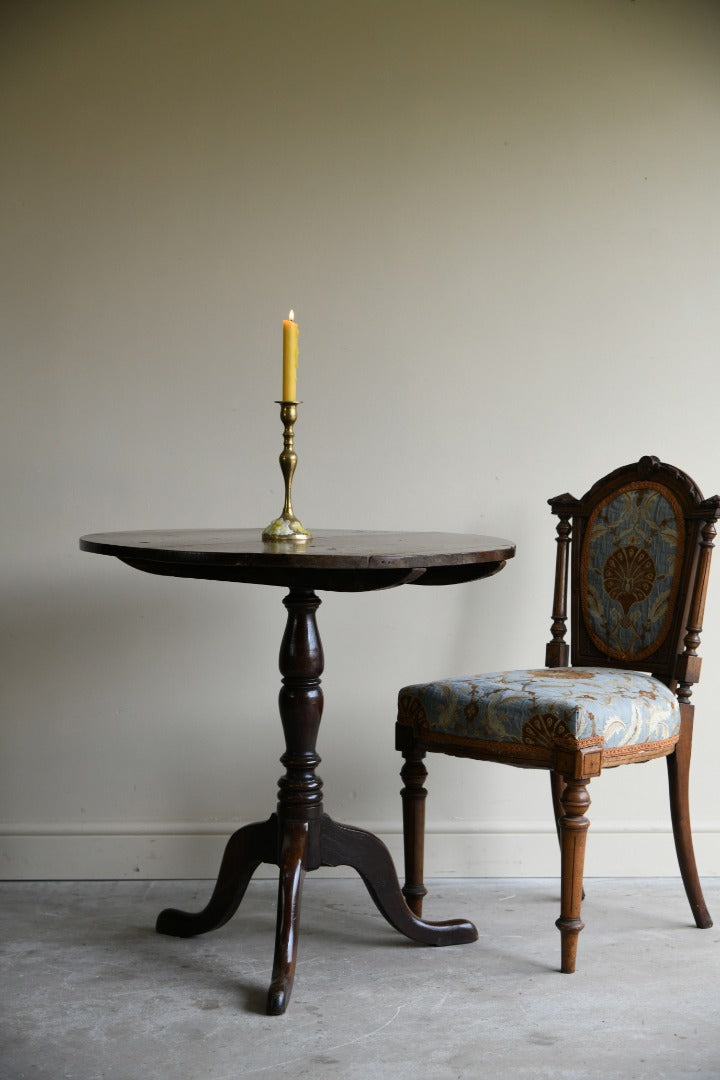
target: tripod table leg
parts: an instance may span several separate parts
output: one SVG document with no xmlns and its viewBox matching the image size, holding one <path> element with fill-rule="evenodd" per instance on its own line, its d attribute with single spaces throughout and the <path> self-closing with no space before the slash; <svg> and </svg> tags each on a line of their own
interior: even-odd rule
<svg viewBox="0 0 720 1080">
<path fill-rule="evenodd" d="M 161 933 L 174 936 L 189 937 L 215 929 L 225 924 L 235 913 L 244 895 L 253 873 L 262 862 L 277 863 L 277 819 L 273 814 L 266 822 L 250 824 L 236 831 L 226 845 L 216 885 L 209 901 L 204 909 L 196 913 L 190 913 L 170 908 L 164 910 L 159 914 L 156 924 L 156 930 Z"/>
<path fill-rule="evenodd" d="M 276 938 L 272 977 L 267 998 L 267 1015 L 279 1015 L 285 1012 L 291 994 L 295 971 L 297 955 L 302 888 L 304 880 L 308 830 L 306 822 L 286 823 L 286 830 L 280 860 Z"/>
<path fill-rule="evenodd" d="M 414 915 L 404 900 L 391 855 L 384 843 L 372 833 L 336 822 L 325 816 L 321 836 L 321 850 L 322 864 L 329 866 L 349 865 L 360 874 L 378 910 L 394 928 L 412 940 L 429 945 L 443 945 L 464 944 L 477 940 L 477 929 L 471 922 L 464 920 L 451 920 L 443 922 L 427 922 Z"/>
</svg>

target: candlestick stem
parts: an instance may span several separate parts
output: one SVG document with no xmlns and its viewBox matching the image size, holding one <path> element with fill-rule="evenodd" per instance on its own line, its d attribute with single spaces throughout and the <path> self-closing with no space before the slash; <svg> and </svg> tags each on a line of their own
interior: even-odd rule
<svg viewBox="0 0 720 1080">
<path fill-rule="evenodd" d="M 292 506 L 292 482 L 297 463 L 297 455 L 294 449 L 294 427 L 297 417 L 298 401 L 280 401 L 280 415 L 284 426 L 283 447 L 279 460 L 285 487 L 285 496 L 282 514 L 268 525 L 261 536 L 264 541 L 284 541 L 305 542 L 312 538 L 312 534 L 306 529 L 295 515 Z"/>
</svg>

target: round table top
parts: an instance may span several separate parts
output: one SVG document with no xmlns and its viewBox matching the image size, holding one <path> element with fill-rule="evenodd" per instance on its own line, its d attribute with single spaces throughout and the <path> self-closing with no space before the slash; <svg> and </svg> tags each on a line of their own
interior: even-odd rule
<svg viewBox="0 0 720 1080">
<path fill-rule="evenodd" d="M 429 584 L 449 584 L 472 580 L 498 571 L 515 553 L 515 543 L 498 537 L 437 532 L 379 532 L 319 529 L 307 543 L 288 541 L 264 542 L 259 529 L 213 529 L 106 533 L 85 535 L 80 541 L 81 550 L 115 556 L 132 567 L 157 574 L 285 585 L 291 587 L 360 591 L 406 583 Z"/>
</svg>

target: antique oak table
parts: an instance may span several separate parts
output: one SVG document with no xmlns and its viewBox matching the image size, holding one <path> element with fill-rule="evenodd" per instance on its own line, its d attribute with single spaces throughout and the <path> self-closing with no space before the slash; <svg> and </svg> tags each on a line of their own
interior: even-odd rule
<svg viewBox="0 0 720 1080">
<path fill-rule="evenodd" d="M 93 534 L 80 539 L 81 550 L 113 556 L 134 568 L 159 575 L 284 586 L 287 620 L 278 661 L 282 678 L 278 704 L 287 749 L 281 760 L 287 772 L 279 781 L 277 810 L 267 821 L 242 826 L 228 841 L 212 896 L 203 910 L 192 914 L 169 908 L 159 913 L 157 931 L 185 938 L 220 927 L 233 916 L 259 863 L 275 864 L 280 869 L 274 963 L 267 1001 L 268 1014 L 284 1013 L 292 990 L 297 951 L 301 892 L 305 872 L 324 866 L 350 866 L 359 873 L 378 909 L 391 925 L 412 940 L 431 945 L 461 944 L 477 939 L 474 924 L 459 920 L 431 924 L 415 916 L 405 903 L 389 851 L 373 833 L 335 822 L 323 812 L 321 779 L 314 772 L 320 760 L 315 748 L 324 701 L 319 681 L 323 670 L 323 652 L 316 621 L 317 591 L 362 592 L 409 584 L 444 585 L 472 581 L 499 572 L 516 551 L 512 542 L 494 537 L 455 534 L 330 531 L 317 532 L 309 543 L 262 542 L 259 529 Z"/>
</svg>

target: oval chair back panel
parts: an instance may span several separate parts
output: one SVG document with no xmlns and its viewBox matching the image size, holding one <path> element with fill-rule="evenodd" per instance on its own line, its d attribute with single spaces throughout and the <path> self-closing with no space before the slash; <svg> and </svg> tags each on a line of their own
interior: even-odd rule
<svg viewBox="0 0 720 1080">
<path fill-rule="evenodd" d="M 628 486 L 602 502 L 594 511 L 588 523 L 581 555 L 581 605 L 584 625 L 595 647 L 621 663 L 641 661 L 658 651 L 667 637 L 681 570 L 685 536 L 685 525 L 680 507 L 669 491 L 647 482 Z"/>
<path fill-rule="evenodd" d="M 698 513 L 702 499 L 687 475 L 658 462 L 656 458 L 643 458 L 640 463 L 617 470 L 594 487 L 572 509 L 572 567 L 571 662 L 573 666 L 593 665 L 648 671 L 670 686 L 676 678 L 677 658 L 683 651 L 698 555 L 698 532 L 707 513 Z M 635 474 L 623 485 L 622 473 Z M 687 603 L 676 603 L 686 593 Z"/>
</svg>

